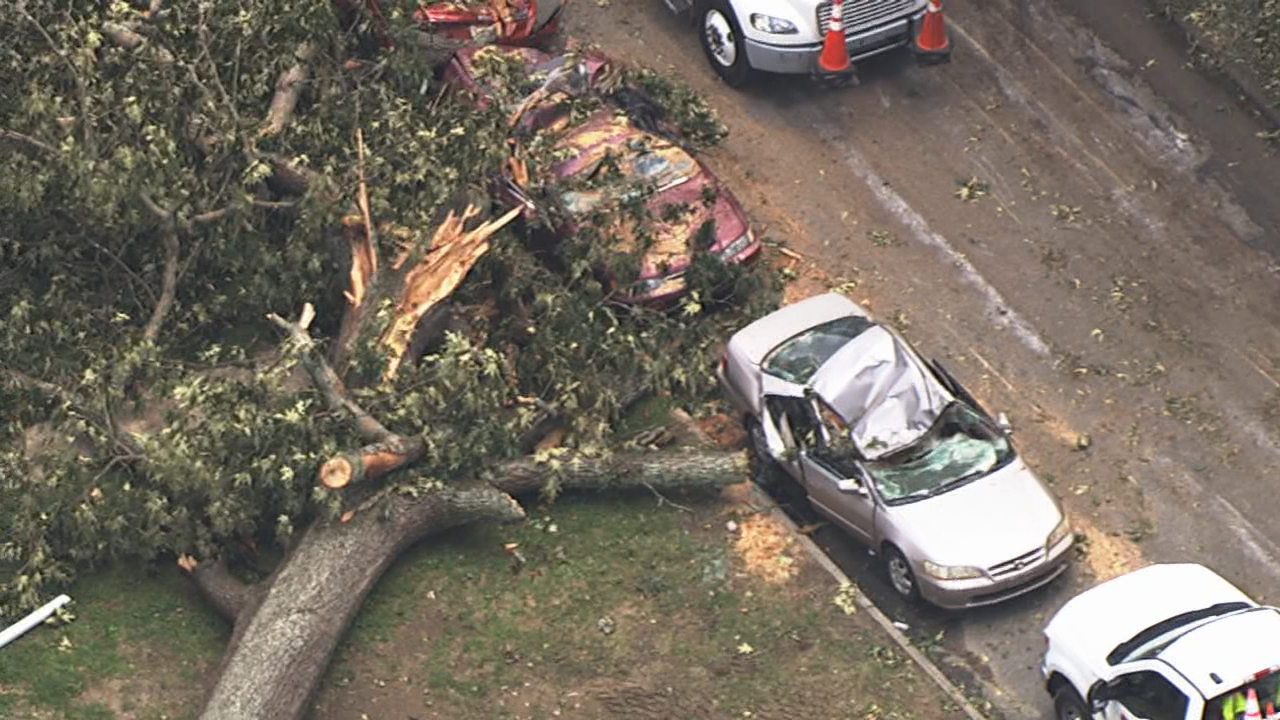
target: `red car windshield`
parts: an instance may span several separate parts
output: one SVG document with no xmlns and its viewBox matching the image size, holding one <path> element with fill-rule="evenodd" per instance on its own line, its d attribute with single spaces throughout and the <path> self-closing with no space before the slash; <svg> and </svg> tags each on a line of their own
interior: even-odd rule
<svg viewBox="0 0 1280 720">
<path fill-rule="evenodd" d="M 626 200 L 644 190 L 659 192 L 689 180 L 697 171 L 696 163 L 691 156 L 668 142 L 663 148 L 646 142 L 644 147 L 636 145 L 622 148 L 621 152 L 612 149 L 595 162 L 577 169 L 573 177 L 585 180 L 593 176 L 591 189 L 565 191 L 560 195 L 568 212 L 578 216 L 586 215 L 608 200 Z M 606 163 L 616 163 L 616 171 L 606 168 Z M 615 172 L 617 177 L 608 177 Z"/>
</svg>

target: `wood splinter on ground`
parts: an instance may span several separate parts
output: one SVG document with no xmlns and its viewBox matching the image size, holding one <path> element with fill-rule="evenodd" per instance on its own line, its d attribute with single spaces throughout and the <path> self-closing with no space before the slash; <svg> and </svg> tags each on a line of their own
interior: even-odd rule
<svg viewBox="0 0 1280 720">
<path fill-rule="evenodd" d="M 776 249 L 782 254 L 790 259 L 790 261 L 787 266 L 789 268 L 793 268 L 803 259 L 802 255 L 785 247 L 780 246 Z"/>
</svg>

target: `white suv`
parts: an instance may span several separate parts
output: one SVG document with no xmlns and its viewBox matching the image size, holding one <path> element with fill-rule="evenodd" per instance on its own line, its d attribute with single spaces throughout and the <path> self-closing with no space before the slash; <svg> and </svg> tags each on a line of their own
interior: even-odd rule
<svg viewBox="0 0 1280 720">
<path fill-rule="evenodd" d="M 1165 564 L 1149 566 L 1103 583 L 1069 600 L 1043 630 L 1049 645 L 1041 668 L 1059 720 L 1235 720 L 1246 716 L 1246 708 L 1266 718 L 1277 717 L 1275 708 L 1280 706 L 1280 609 L 1260 605 L 1213 571 L 1197 564 Z"/>
</svg>

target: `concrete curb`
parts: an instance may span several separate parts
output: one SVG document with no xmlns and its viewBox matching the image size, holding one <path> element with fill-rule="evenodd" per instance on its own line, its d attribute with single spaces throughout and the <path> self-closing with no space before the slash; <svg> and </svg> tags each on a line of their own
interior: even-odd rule
<svg viewBox="0 0 1280 720">
<path fill-rule="evenodd" d="M 808 536 L 801 532 L 792 520 L 773 500 L 757 486 L 753 482 L 751 486 L 753 502 L 764 508 L 791 533 L 808 555 L 842 585 L 853 587 L 855 603 L 873 619 L 890 637 L 971 720 L 989 720 L 969 700 L 957 686 L 894 625 L 892 621 L 871 602 L 842 570 Z"/>
<path fill-rule="evenodd" d="M 1280 109 L 1272 106 L 1263 90 L 1261 81 L 1251 72 L 1237 63 L 1217 58 L 1218 47 L 1207 39 L 1200 29 L 1176 12 L 1170 11 L 1163 14 L 1185 35 L 1192 46 L 1206 49 L 1216 62 L 1216 67 L 1210 68 L 1209 72 L 1219 72 L 1247 99 L 1252 106 L 1276 128 L 1280 128 Z"/>
</svg>

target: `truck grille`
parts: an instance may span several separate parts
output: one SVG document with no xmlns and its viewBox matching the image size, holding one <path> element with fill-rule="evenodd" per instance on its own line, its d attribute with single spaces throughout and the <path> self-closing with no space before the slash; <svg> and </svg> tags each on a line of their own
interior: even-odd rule
<svg viewBox="0 0 1280 720">
<path fill-rule="evenodd" d="M 909 13 L 919 4 L 919 0 L 846 0 L 843 4 L 843 28 L 846 36 L 878 24 L 898 19 Z M 822 2 L 817 8 L 818 29 L 821 34 L 826 32 L 827 24 L 830 19 L 832 6 L 830 2 Z"/>
<path fill-rule="evenodd" d="M 1037 564 L 1043 561 L 1045 552 L 1044 548 L 1039 548 L 1030 552 L 1007 561 L 991 566 L 988 571 L 993 578 L 997 578 L 1017 572 Z"/>
</svg>

